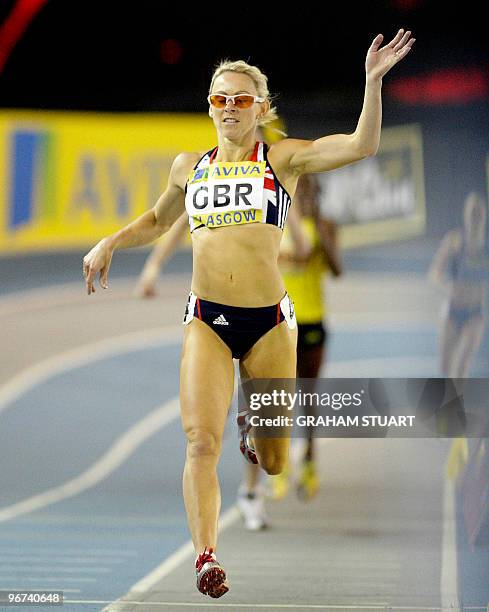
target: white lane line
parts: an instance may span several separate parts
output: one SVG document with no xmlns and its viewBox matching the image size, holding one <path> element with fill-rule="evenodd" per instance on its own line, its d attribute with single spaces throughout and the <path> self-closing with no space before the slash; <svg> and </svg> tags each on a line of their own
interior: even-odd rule
<svg viewBox="0 0 489 612">
<path fill-rule="evenodd" d="M 22 552 L 27 553 L 33 552 L 37 553 L 41 552 L 45 554 L 55 553 L 57 556 L 68 557 L 73 554 L 81 555 L 82 556 L 86 554 L 90 557 L 95 556 L 114 556 L 118 557 L 123 556 L 129 556 L 133 557 L 140 556 L 139 551 L 134 551 L 111 549 L 90 549 L 82 548 L 84 549 L 76 548 L 75 549 L 65 548 L 59 551 L 59 548 L 33 548 L 23 547 Z M 18 548 L 7 548 L 0 546 L 0 554 L 9 553 L 13 552 L 18 554 L 19 550 Z"/>
<path fill-rule="evenodd" d="M 457 553 L 456 530 L 455 489 L 451 480 L 445 475 L 444 481 L 443 500 L 442 548 L 441 555 L 440 594 L 442 608 L 451 609 L 459 609 L 458 584 Z"/>
<path fill-rule="evenodd" d="M 334 605 L 318 604 L 271 604 L 249 603 L 208 603 L 168 602 L 136 601 L 130 601 L 126 602 L 120 602 L 136 606 L 140 605 L 174 607 L 198 607 L 227 608 L 274 609 L 306 609 L 351 610 L 374 610 L 379 611 L 379 608 L 387 611 L 404 609 L 409 610 L 429 611 L 431 610 L 440 611 L 440 608 L 420 607 L 399 608 L 385 603 L 377 603 L 365 605 L 350 605 L 338 604 Z M 100 600 L 64 600 L 64 603 L 85 603 L 102 604 L 111 602 Z M 121 608 L 109 608 L 115 611 Z"/>
<path fill-rule="evenodd" d="M 262 609 L 302 609 L 345 610 L 374 610 L 378 612 L 404 611 L 423 612 L 447 612 L 447 609 L 433 606 L 396 606 L 385 602 L 365 604 L 282 604 L 242 603 L 207 603 L 202 602 L 198 603 L 178 602 L 148 601 L 131 601 L 127 604 L 138 606 L 186 607 L 239 608 Z M 64 603 L 87 604 L 105 604 L 110 602 L 103 600 L 70 600 L 64 599 Z M 486 611 L 486 607 L 482 606 L 463 607 L 464 612 L 471 611 Z M 455 612 L 459 612 L 459 609 L 449 608 Z M 113 608 L 114 612 L 121 608 Z"/>
<path fill-rule="evenodd" d="M 180 342 L 182 338 L 182 326 L 158 327 L 136 332 L 129 333 L 91 343 L 51 356 L 21 371 L 0 387 L 0 413 L 21 396 L 37 385 L 60 373 L 127 352 L 142 351 L 150 348 L 167 346 Z"/>
<path fill-rule="evenodd" d="M 195 555 L 194 547 L 190 539 L 152 571 L 132 586 L 126 594 L 113 602 L 103 602 L 113 604 L 105 609 L 112 610 L 112 606 L 131 604 L 134 602 L 122 601 L 122 598 L 137 594 L 139 595 L 148 591 L 182 563 Z M 221 533 L 240 518 L 240 512 L 235 504 L 225 512 L 219 519 L 218 532 Z"/>
<path fill-rule="evenodd" d="M 78 476 L 57 487 L 52 488 L 14 504 L 0 509 L 0 523 L 34 511 L 78 494 L 94 486 L 107 477 L 131 456 L 140 445 L 179 416 L 179 403 L 178 398 L 173 398 L 147 415 L 131 427 L 120 437 L 115 441 L 106 453 L 89 468 Z"/>
<path fill-rule="evenodd" d="M 150 573 L 131 587 L 130 592 L 145 592 L 152 588 L 155 584 L 165 577 L 183 562 L 194 555 L 193 543 L 189 540 L 174 553 L 158 566 Z M 219 518 L 219 533 L 221 533 L 240 518 L 240 514 L 236 506 L 232 506 Z"/>
</svg>

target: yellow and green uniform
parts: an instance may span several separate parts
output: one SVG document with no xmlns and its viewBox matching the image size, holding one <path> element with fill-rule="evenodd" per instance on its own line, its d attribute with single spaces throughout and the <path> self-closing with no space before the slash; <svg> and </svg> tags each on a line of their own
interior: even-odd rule
<svg viewBox="0 0 489 612">
<path fill-rule="evenodd" d="M 293 301 L 298 325 L 297 354 L 297 377 L 317 377 L 323 356 L 318 355 L 318 350 L 326 340 L 326 330 L 322 322 L 327 313 L 322 288 L 322 282 L 329 269 L 325 260 L 315 219 L 311 217 L 301 217 L 301 229 L 308 238 L 312 248 L 312 256 L 305 263 L 294 263 L 281 260 L 280 267 L 287 292 Z M 315 462 L 310 458 L 304 458 L 296 490 L 299 498 L 306 501 L 314 497 L 318 490 L 320 484 Z M 289 486 L 289 470 L 288 465 L 282 474 L 272 477 L 272 494 L 275 499 L 282 499 L 287 494 Z M 286 226 L 281 246 L 281 253 L 293 255 L 295 248 L 289 231 Z M 310 371 L 313 365 L 314 374 L 306 373 Z M 306 363 L 305 370 L 300 368 Z M 312 437 L 308 442 L 312 445 Z"/>
<path fill-rule="evenodd" d="M 280 266 L 287 292 L 293 300 L 298 325 L 313 324 L 322 322 L 326 315 L 326 309 L 322 289 L 322 281 L 328 270 L 321 248 L 320 239 L 315 220 L 311 217 L 302 217 L 301 222 L 301 228 L 309 240 L 313 250 L 312 255 L 307 262 L 302 263 L 282 262 Z M 293 253 L 294 247 L 289 230 L 285 228 L 281 249 L 284 254 Z"/>
</svg>

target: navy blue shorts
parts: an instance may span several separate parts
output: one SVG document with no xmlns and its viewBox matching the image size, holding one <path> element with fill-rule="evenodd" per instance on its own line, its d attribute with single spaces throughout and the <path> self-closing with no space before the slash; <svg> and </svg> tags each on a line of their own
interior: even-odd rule
<svg viewBox="0 0 489 612">
<path fill-rule="evenodd" d="M 482 304 L 476 304 L 472 306 L 466 307 L 462 307 L 456 306 L 450 303 L 448 310 L 448 317 L 449 319 L 457 329 L 459 331 L 466 323 L 474 318 L 481 318 L 484 314 Z"/>
<path fill-rule="evenodd" d="M 199 319 L 205 323 L 221 338 L 231 351 L 233 358 L 242 359 L 245 355 L 263 335 L 280 323 L 285 320 L 290 328 L 294 328 L 296 324 L 293 303 L 287 294 L 279 303 L 270 306 L 251 308 L 224 305 L 201 299 L 192 292 L 190 292 L 183 322 L 184 325 L 188 324 L 194 317 Z"/>
</svg>

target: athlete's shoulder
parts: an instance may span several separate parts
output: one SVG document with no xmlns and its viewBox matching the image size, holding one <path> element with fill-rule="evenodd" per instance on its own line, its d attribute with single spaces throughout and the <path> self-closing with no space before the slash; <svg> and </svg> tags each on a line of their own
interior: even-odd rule
<svg viewBox="0 0 489 612">
<path fill-rule="evenodd" d="M 171 167 L 170 176 L 170 181 L 176 184 L 183 189 L 189 175 L 194 168 L 205 153 L 195 152 L 182 152 L 176 156 Z"/>
<path fill-rule="evenodd" d="M 200 152 L 180 152 L 175 158 L 172 167 L 175 171 L 186 170 L 188 169 L 188 173 L 194 167 L 205 154 L 206 153 Z"/>
<path fill-rule="evenodd" d="M 268 150 L 268 157 L 273 166 L 287 171 L 291 171 L 291 161 L 297 151 L 309 145 L 311 143 L 306 140 L 295 139 L 291 138 L 285 138 L 271 145 Z"/>
<path fill-rule="evenodd" d="M 308 141 L 290 138 L 284 138 L 269 146 L 268 152 L 278 156 L 289 157 L 294 154 L 297 150 L 299 148 L 306 145 Z"/>
</svg>

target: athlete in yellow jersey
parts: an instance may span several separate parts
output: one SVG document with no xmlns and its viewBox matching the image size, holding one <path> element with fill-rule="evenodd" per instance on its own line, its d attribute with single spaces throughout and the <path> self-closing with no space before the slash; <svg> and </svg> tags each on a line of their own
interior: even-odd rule
<svg viewBox="0 0 489 612">
<path fill-rule="evenodd" d="M 290 211 L 289 225 L 284 234 L 279 261 L 286 288 L 293 301 L 298 324 L 297 371 L 297 378 L 316 378 L 319 374 L 324 358 L 327 333 L 324 323 L 326 315 L 326 308 L 323 293 L 323 280 L 330 271 L 337 278 L 342 272 L 336 237 L 336 224 L 320 216 L 319 199 L 319 183 L 315 175 L 301 175 L 294 199 L 295 207 Z M 308 499 L 316 494 L 319 484 L 314 458 L 312 428 L 308 429 L 308 440 L 298 483 L 298 495 L 303 499 Z M 288 488 L 288 470 L 273 478 L 274 498 L 280 498 L 284 496 Z M 306 242 L 302 249 L 302 253 L 297 252 L 297 235 L 300 231 Z M 293 241 L 290 234 L 294 229 L 296 234 Z"/>
</svg>

